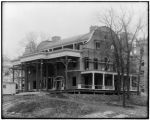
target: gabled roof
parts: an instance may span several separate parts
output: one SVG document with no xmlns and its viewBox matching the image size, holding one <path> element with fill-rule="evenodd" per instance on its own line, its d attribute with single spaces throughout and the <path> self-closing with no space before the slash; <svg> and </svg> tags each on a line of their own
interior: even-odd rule
<svg viewBox="0 0 150 120">
<path fill-rule="evenodd" d="M 47 41 L 43 41 L 38 45 L 37 49 L 39 50 L 42 50 L 55 47 L 58 47 L 62 45 L 65 45 L 73 43 L 82 42 L 89 39 L 92 34 L 92 32 L 91 32 L 84 34 L 76 36 L 75 36 L 68 38 L 60 40 L 55 41 L 54 39 L 54 41 L 50 41 L 46 40 Z"/>
</svg>

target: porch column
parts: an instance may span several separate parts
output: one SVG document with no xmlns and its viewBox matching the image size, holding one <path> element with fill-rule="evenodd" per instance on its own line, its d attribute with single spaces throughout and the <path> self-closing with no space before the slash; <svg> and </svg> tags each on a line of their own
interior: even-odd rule
<svg viewBox="0 0 150 120">
<path fill-rule="evenodd" d="M 103 73 L 103 87 L 101 88 L 105 89 L 105 73 Z"/>
<path fill-rule="evenodd" d="M 21 63 L 21 83 L 20 87 L 21 87 L 20 89 L 22 92 L 23 88 L 22 90 L 23 78 L 23 63 Z"/>
<path fill-rule="evenodd" d="M 40 89 L 42 89 L 42 85 L 43 75 L 43 60 L 41 58 L 41 71 L 40 76 L 41 74 L 40 79 L 41 77 L 40 84 Z"/>
<path fill-rule="evenodd" d="M 66 84 L 68 81 L 68 56 L 65 56 L 65 62 L 66 60 L 65 67 L 65 78 L 64 85 L 64 89 L 66 89 Z"/>
<path fill-rule="evenodd" d="M 112 82 L 113 90 L 115 90 L 114 83 L 114 74 L 112 74 Z"/>
<path fill-rule="evenodd" d="M 132 74 L 130 77 L 130 90 L 132 90 Z"/>
<path fill-rule="evenodd" d="M 38 67 L 38 61 L 36 64 L 36 89 L 38 92 L 39 88 L 39 84 L 38 73 L 39 73 L 38 70 L 39 72 Z"/>
<path fill-rule="evenodd" d="M 92 73 L 92 89 L 95 89 L 95 83 L 94 79 L 95 77 L 95 73 Z"/>
<path fill-rule="evenodd" d="M 73 44 L 73 49 L 75 49 L 75 44 Z"/>
<path fill-rule="evenodd" d="M 25 65 L 25 92 L 29 91 L 28 90 L 28 72 L 26 64 Z"/>
<path fill-rule="evenodd" d="M 48 90 L 48 62 L 47 60 L 46 67 L 46 90 Z"/>
<path fill-rule="evenodd" d="M 14 81 L 14 65 L 12 71 L 13 69 L 13 83 Z"/>
</svg>

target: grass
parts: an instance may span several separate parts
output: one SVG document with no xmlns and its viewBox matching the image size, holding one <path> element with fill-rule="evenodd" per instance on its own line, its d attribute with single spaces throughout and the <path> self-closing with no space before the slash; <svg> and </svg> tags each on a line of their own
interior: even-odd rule
<svg viewBox="0 0 150 120">
<path fill-rule="evenodd" d="M 28 113 L 33 112 L 37 107 L 38 109 L 38 105 L 40 105 L 35 102 L 28 102 L 30 103 L 24 102 L 20 102 L 22 103 L 18 103 L 8 109 L 7 112 L 11 112 L 20 113 Z"/>
<path fill-rule="evenodd" d="M 47 99 L 43 97 L 36 96 L 34 99 L 32 96 L 32 100 L 28 100 L 24 102 L 20 102 L 11 107 L 6 111 L 8 112 L 12 112 L 24 114 L 28 114 L 29 115 L 24 117 L 39 117 L 50 118 L 57 117 L 55 118 L 64 117 L 72 117 L 72 118 L 87 114 L 94 112 L 97 110 L 96 108 L 88 106 L 84 104 L 68 101 L 55 100 L 51 99 Z"/>
<path fill-rule="evenodd" d="M 118 112 L 123 112 L 127 110 L 137 110 L 137 108 L 131 108 L 129 107 L 125 109 L 120 106 L 119 104 L 119 102 L 122 103 L 120 99 L 120 101 L 118 101 L 118 97 L 114 95 L 92 95 L 78 94 L 72 95 L 74 94 L 51 94 L 47 95 L 41 96 L 36 95 L 32 96 L 14 96 L 13 98 L 17 97 L 18 103 L 11 107 L 6 111 L 10 112 L 21 113 L 22 116 L 20 117 L 25 118 L 70 118 L 76 118 L 89 114 L 97 112 L 113 111 Z M 140 99 L 142 102 L 142 97 L 134 96 L 130 99 L 135 101 Z M 109 104 L 109 103 L 116 102 L 119 106 L 114 106 L 113 104 Z M 9 98 L 5 99 L 3 100 L 9 100 Z M 138 97 L 137 99 L 135 98 Z M 10 100 L 12 99 L 11 97 Z M 96 102 L 98 103 L 93 103 Z"/>
</svg>

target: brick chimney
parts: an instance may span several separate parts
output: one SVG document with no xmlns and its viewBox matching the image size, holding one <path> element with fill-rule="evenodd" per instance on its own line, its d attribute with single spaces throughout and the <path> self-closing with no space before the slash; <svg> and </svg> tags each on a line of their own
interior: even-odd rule
<svg viewBox="0 0 150 120">
<path fill-rule="evenodd" d="M 59 36 L 54 36 L 50 39 L 52 39 L 52 41 L 56 41 L 61 40 L 61 37 Z"/>
<path fill-rule="evenodd" d="M 94 31 L 98 26 L 90 26 L 90 32 Z"/>
</svg>

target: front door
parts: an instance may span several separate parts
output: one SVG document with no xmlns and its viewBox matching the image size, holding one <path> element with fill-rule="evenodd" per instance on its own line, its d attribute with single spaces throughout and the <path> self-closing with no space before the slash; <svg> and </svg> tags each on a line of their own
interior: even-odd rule
<svg viewBox="0 0 150 120">
<path fill-rule="evenodd" d="M 50 77 L 48 79 L 48 89 L 52 89 L 53 87 L 53 79 L 54 78 Z"/>
<path fill-rule="evenodd" d="M 57 90 L 61 90 L 61 81 L 56 81 L 56 88 Z"/>
</svg>

